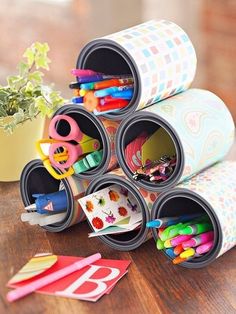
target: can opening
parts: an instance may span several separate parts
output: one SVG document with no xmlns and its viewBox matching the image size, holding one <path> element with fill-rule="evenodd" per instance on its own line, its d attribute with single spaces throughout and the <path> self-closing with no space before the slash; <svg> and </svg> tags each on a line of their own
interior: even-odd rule
<svg viewBox="0 0 236 314">
<path fill-rule="evenodd" d="M 103 173 L 109 164 L 110 158 L 109 140 L 105 130 L 101 122 L 95 117 L 87 112 L 86 110 L 75 105 L 66 105 L 57 111 L 55 114 L 59 115 L 60 114 L 64 114 L 74 119 L 77 123 L 82 132 L 91 137 L 98 140 L 101 146 L 99 150 L 103 150 L 101 162 L 96 166 L 85 171 L 74 175 L 77 177 L 86 179 L 93 176 L 99 173 Z M 67 135 L 70 131 L 69 125 L 66 120 L 62 120 L 57 123 L 56 128 L 57 126 L 57 132 L 61 135 Z"/>
<path fill-rule="evenodd" d="M 126 251 L 134 249 L 141 245 L 145 241 L 148 231 L 146 227 L 146 223 L 149 218 L 149 212 L 146 204 L 136 189 L 137 188 L 133 188 L 132 184 L 126 180 L 122 178 L 118 177 L 114 178 L 114 176 L 110 179 L 110 175 L 106 175 L 106 177 L 103 181 L 97 179 L 90 184 L 87 191 L 86 190 L 86 195 L 88 195 L 105 188 L 115 184 L 115 185 L 121 189 L 127 189 L 132 196 L 135 200 L 138 207 L 138 211 L 142 212 L 142 219 L 140 225 L 134 230 L 117 234 L 103 235 L 99 237 L 101 240 L 113 248 L 120 250 Z M 90 225 L 93 230 L 94 228 Z M 103 182 L 106 181 L 106 183 Z"/>
<path fill-rule="evenodd" d="M 120 48 L 118 44 L 112 42 L 107 40 L 103 40 L 103 42 L 98 42 L 95 40 L 84 47 L 84 48 L 78 58 L 77 64 L 77 68 L 88 69 L 103 73 L 106 75 L 122 75 L 127 74 L 132 76 L 134 81 L 134 90 L 133 95 L 127 106 L 116 111 L 109 113 L 102 114 L 104 117 L 112 119 L 121 119 L 129 114 L 134 111 L 137 106 L 140 92 L 138 86 L 138 75 L 135 67 L 129 55 Z"/>
<path fill-rule="evenodd" d="M 153 207 L 151 220 L 164 217 L 176 217 L 184 215 L 190 215 L 194 214 L 207 215 L 212 225 L 214 234 L 214 241 L 213 246 L 210 251 L 202 255 L 202 256 L 191 259 L 180 264 L 182 266 L 190 268 L 199 268 L 205 266 L 215 259 L 219 251 L 221 239 L 222 236 L 220 230 L 218 221 L 212 213 L 212 211 L 208 204 L 205 203 L 202 199 L 198 198 L 195 194 L 191 194 L 187 192 L 174 192 L 181 189 L 175 189 L 175 191 L 171 192 L 164 193 L 164 195 L 160 196 L 154 204 Z M 152 228 L 153 236 L 156 241 L 158 237 L 158 229 Z M 171 257 L 166 254 L 168 258 L 173 259 Z"/>
<path fill-rule="evenodd" d="M 183 166 L 183 160 L 179 143 L 171 129 L 159 119 L 146 113 L 139 112 L 135 114 L 135 118 L 128 119 L 123 123 L 119 129 L 116 137 L 117 155 L 121 166 L 128 177 L 133 180 L 135 179 L 137 185 L 145 189 L 158 192 L 171 187 L 177 181 L 180 174 L 181 167 Z M 147 176 L 140 175 L 135 177 L 135 168 L 137 173 L 144 173 L 149 175 Z M 142 171 L 141 167 L 146 164 L 151 166 L 144 167 Z M 145 140 L 141 141 L 143 134 L 145 134 Z M 150 140 L 152 144 L 146 145 Z M 172 160 L 170 163 L 164 161 Z M 162 167 L 155 166 L 160 165 L 162 162 Z M 153 170 L 151 175 L 149 169 Z M 170 158 L 165 159 L 165 155 Z M 133 141 L 137 138 L 136 142 Z"/>
</svg>

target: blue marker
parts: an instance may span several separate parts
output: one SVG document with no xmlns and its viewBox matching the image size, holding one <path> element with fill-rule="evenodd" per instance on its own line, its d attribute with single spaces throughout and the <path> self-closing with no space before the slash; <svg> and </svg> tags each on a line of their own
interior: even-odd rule
<svg viewBox="0 0 236 314">
<path fill-rule="evenodd" d="M 130 100 L 132 98 L 133 94 L 133 90 L 131 89 L 128 90 L 118 91 L 111 94 L 112 97 L 115 98 Z"/>
<path fill-rule="evenodd" d="M 76 103 L 74 104 L 79 103 L 83 103 L 83 97 L 74 97 L 71 99 L 72 103 Z"/>
<path fill-rule="evenodd" d="M 193 220 L 191 219 L 197 218 L 202 215 L 198 214 L 193 214 L 191 215 L 184 215 L 177 217 L 166 217 L 162 218 L 147 222 L 146 225 L 146 227 L 151 228 L 156 228 L 167 227 L 172 225 L 177 224 L 181 222 L 186 222 L 189 220 Z"/>
<path fill-rule="evenodd" d="M 67 196 L 65 190 L 61 190 L 53 193 L 47 194 L 35 194 L 31 195 L 35 198 L 36 198 L 35 203 L 24 208 L 29 212 L 36 212 L 40 214 L 56 213 L 66 211 L 67 207 Z"/>
<path fill-rule="evenodd" d="M 133 90 L 133 87 L 129 85 L 129 87 L 127 84 L 126 86 L 112 87 L 107 88 L 99 90 L 94 93 L 94 96 L 99 98 L 107 96 L 112 94 L 113 93 L 126 90 Z"/>
<path fill-rule="evenodd" d="M 165 250 L 165 252 L 169 257 L 174 259 L 177 255 L 174 253 L 174 248 L 169 248 Z"/>
</svg>

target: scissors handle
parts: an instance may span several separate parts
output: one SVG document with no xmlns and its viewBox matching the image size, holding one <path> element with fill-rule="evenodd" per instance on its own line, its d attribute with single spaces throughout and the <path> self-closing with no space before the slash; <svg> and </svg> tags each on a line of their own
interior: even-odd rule
<svg viewBox="0 0 236 314">
<path fill-rule="evenodd" d="M 69 141 L 73 140 L 79 142 L 84 142 L 92 139 L 92 138 L 83 133 L 80 129 L 77 123 L 74 119 L 69 116 L 65 115 L 55 115 L 50 122 L 49 127 L 49 136 L 54 139 L 64 141 Z M 70 129 L 69 134 L 64 136 L 63 136 L 57 133 L 56 123 L 62 120 L 68 122 Z"/>
<path fill-rule="evenodd" d="M 66 142 L 60 142 L 52 143 L 49 148 L 49 159 L 52 165 L 62 170 L 63 170 L 72 166 L 78 159 L 81 155 L 95 151 L 99 149 L 100 149 L 100 142 L 94 139 L 80 144 L 74 145 L 70 143 Z M 55 153 L 59 148 L 63 148 L 63 152 L 61 153 Z M 60 161 L 58 157 L 63 158 L 64 163 L 60 163 Z M 66 154 L 67 155 L 67 159 L 63 156 Z M 60 156 L 57 155 L 60 154 Z"/>
<path fill-rule="evenodd" d="M 72 167 L 70 167 L 67 171 L 60 174 L 53 168 L 49 160 L 48 159 L 43 161 L 44 166 L 51 175 L 53 177 L 58 180 L 60 180 L 70 176 L 74 174 L 74 171 Z"/>
</svg>

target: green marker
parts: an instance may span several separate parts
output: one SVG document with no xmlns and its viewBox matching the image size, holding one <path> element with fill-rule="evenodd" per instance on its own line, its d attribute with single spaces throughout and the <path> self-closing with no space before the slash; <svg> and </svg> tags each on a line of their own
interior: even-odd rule
<svg viewBox="0 0 236 314">
<path fill-rule="evenodd" d="M 164 242 L 172 237 L 169 236 L 169 234 L 171 230 L 176 228 L 176 225 L 174 225 L 167 227 L 160 235 L 160 239 Z"/>
<path fill-rule="evenodd" d="M 158 250 L 160 250 L 164 249 L 164 243 L 159 237 L 156 242 L 156 246 Z"/>
<path fill-rule="evenodd" d="M 199 224 L 190 225 L 180 230 L 179 233 L 181 235 L 195 235 L 203 233 L 208 231 L 213 230 L 213 227 L 211 223 L 197 223 Z"/>
</svg>

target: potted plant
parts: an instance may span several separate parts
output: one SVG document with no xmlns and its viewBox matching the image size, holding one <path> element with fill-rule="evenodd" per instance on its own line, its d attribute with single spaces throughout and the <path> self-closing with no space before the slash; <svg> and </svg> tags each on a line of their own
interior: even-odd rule
<svg viewBox="0 0 236 314">
<path fill-rule="evenodd" d="M 19 180 L 22 169 L 27 162 L 37 157 L 35 146 L 35 141 L 41 138 L 43 134 L 45 116 L 50 117 L 56 109 L 65 103 L 65 99 L 61 97 L 59 92 L 53 90 L 51 86 L 47 86 L 43 84 L 43 78 L 44 74 L 41 70 L 48 70 L 50 61 L 47 55 L 49 50 L 48 44 L 36 42 L 26 49 L 23 55 L 24 59 L 17 65 L 18 73 L 19 74 L 7 77 L 7 86 L 0 86 L 0 139 L 1 151 L 0 174 L 0 181 L 14 181 Z"/>
</svg>

